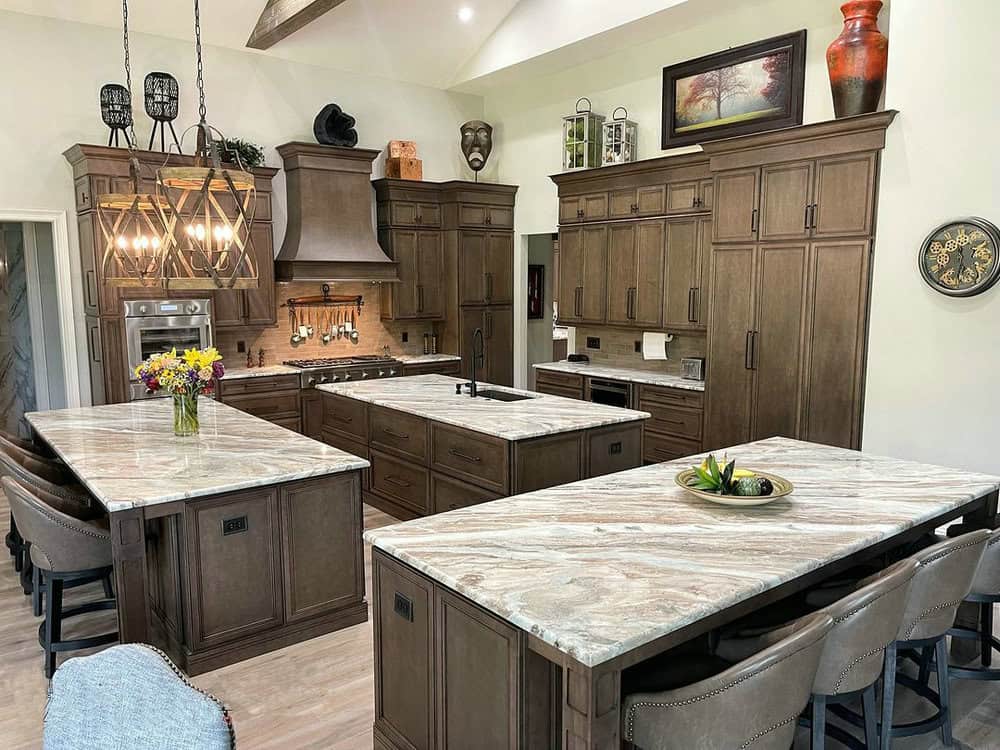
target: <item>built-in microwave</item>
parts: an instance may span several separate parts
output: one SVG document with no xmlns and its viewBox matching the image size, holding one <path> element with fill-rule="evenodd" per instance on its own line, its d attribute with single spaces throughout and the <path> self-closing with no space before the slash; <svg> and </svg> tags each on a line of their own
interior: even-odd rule
<svg viewBox="0 0 1000 750">
<path fill-rule="evenodd" d="M 207 299 L 188 299 L 184 300 L 125 300 L 125 328 L 128 375 L 130 383 L 130 401 L 149 397 L 143 384 L 137 380 L 134 373 L 137 366 L 150 356 L 176 348 L 178 352 L 193 348 L 204 348 L 212 345 L 211 301 Z"/>
</svg>

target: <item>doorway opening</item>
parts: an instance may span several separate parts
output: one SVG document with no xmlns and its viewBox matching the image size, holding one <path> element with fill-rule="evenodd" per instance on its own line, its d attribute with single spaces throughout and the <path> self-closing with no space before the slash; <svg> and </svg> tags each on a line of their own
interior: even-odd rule
<svg viewBox="0 0 1000 750">
<path fill-rule="evenodd" d="M 533 390 L 535 386 L 534 364 L 560 360 L 566 358 L 569 329 L 555 325 L 558 313 L 558 234 L 546 234 L 527 235 L 527 338 L 526 342 L 527 386 Z"/>
</svg>

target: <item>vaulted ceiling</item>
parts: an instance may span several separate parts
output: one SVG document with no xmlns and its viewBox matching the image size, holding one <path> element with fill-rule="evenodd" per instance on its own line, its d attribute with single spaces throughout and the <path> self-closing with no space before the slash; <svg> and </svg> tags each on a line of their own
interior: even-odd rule
<svg viewBox="0 0 1000 750">
<path fill-rule="evenodd" d="M 507 80 L 503 73 L 537 63 L 544 72 L 587 56 L 589 44 L 601 51 L 610 35 L 617 36 L 627 29 L 641 32 L 653 16 L 662 16 L 671 8 L 690 0 L 630 0 L 611 4 L 606 0 L 344 0 L 264 52 L 248 51 L 339 70 L 359 72 L 440 88 L 459 88 L 473 93 L 492 82 Z M 202 33 L 205 44 L 243 50 L 268 0 L 201 0 Z M 0 0 L 0 9 L 115 28 L 121 26 L 121 3 L 113 0 Z M 182 0 L 129 0 L 130 28 L 134 31 L 181 39 L 193 38 L 193 3 Z M 461 7 L 472 9 L 472 20 L 463 23 L 458 15 Z M 298 0 L 293 5 L 309 5 Z"/>
</svg>

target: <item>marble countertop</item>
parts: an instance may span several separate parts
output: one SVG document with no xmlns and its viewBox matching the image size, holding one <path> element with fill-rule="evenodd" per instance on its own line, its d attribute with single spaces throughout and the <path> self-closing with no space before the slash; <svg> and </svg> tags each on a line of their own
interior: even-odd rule
<svg viewBox="0 0 1000 750">
<path fill-rule="evenodd" d="M 456 384 L 467 382 L 463 379 L 434 374 L 400 378 L 320 385 L 319 390 L 344 396 L 512 441 L 646 419 L 650 417 L 648 413 L 624 409 L 555 396 L 480 383 L 480 390 L 491 388 L 507 392 L 528 395 L 528 399 L 515 402 L 505 402 L 479 397 L 473 399 L 466 392 L 458 396 L 455 391 Z"/>
<path fill-rule="evenodd" d="M 244 368 L 238 368 L 226 369 L 223 380 L 231 380 L 292 374 L 296 375 L 302 372 L 300 369 L 278 364 L 276 365 L 267 365 L 263 367 Z"/>
<path fill-rule="evenodd" d="M 586 363 L 571 362 L 563 361 L 533 364 L 533 368 L 577 374 L 595 377 L 622 380 L 637 383 L 662 386 L 702 392 L 706 389 L 704 381 L 689 380 L 676 375 L 607 365 L 601 365 Z"/>
<path fill-rule="evenodd" d="M 406 354 L 394 355 L 394 357 L 405 364 L 422 364 L 444 362 L 460 361 L 461 357 L 459 355 L 439 353 L 437 354 L 429 354 L 407 355 Z"/>
<path fill-rule="evenodd" d="M 794 482 L 793 495 L 758 508 L 734 508 L 705 502 L 675 486 L 674 475 L 692 459 L 659 464 L 515 496 L 367 532 L 367 541 L 587 666 L 597 666 L 696 621 L 954 509 L 1000 488 L 1000 477 L 914 463 L 781 438 L 772 439 L 728 449 L 740 465 L 774 472 Z"/>
<path fill-rule="evenodd" d="M 366 468 L 369 462 L 208 398 L 199 398 L 200 433 L 196 436 L 180 438 L 173 435 L 172 402 L 168 397 L 121 404 L 30 413 L 25 416 L 37 432 L 67 464 L 87 489 L 111 512 Z"/>
</svg>

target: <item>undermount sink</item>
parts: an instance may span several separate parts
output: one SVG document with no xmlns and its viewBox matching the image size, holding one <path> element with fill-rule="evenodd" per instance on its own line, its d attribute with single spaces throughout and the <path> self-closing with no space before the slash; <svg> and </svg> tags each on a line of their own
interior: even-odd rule
<svg viewBox="0 0 1000 750">
<path fill-rule="evenodd" d="M 494 400 L 508 402 L 513 402 L 532 399 L 532 396 L 490 389 L 477 391 L 477 397 L 480 397 Z"/>
</svg>

